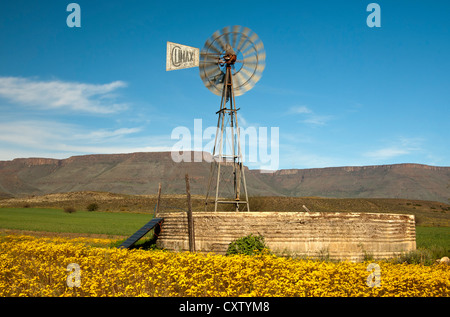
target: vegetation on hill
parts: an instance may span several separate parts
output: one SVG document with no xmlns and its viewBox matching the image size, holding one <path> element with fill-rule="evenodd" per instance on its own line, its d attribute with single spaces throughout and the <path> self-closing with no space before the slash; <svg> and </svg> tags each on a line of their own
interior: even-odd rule
<svg viewBox="0 0 450 317">
<path fill-rule="evenodd" d="M 440 202 L 402 199 L 364 198 L 332 198 L 310 197 L 286 197 L 275 196 L 271 197 L 249 197 L 250 211 L 297 211 L 304 212 L 303 204 L 312 212 L 358 212 L 414 214 L 416 220 L 416 224 L 422 226 L 450 226 L 450 204 Z M 138 212 L 154 214 L 157 200 L 157 195 L 129 195 L 89 191 L 87 192 L 76 192 L 53 194 L 0 200 L 0 207 L 20 207 L 61 208 L 72 207 L 78 210 L 90 210 L 94 204 L 97 211 L 120 212 Z M 186 195 L 162 195 L 160 203 L 160 211 L 166 211 L 187 210 Z M 205 211 L 204 196 L 192 195 L 192 207 L 194 211 Z M 232 210 L 232 205 L 221 205 L 222 210 Z M 208 210 L 212 210 L 213 205 L 209 204 Z"/>
</svg>

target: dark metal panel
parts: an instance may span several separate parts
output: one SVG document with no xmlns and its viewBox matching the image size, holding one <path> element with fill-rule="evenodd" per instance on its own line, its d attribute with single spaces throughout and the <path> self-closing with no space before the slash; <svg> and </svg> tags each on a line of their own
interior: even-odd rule
<svg viewBox="0 0 450 317">
<path fill-rule="evenodd" d="M 140 239 L 157 225 L 162 223 L 163 222 L 163 218 L 154 218 L 137 231 L 119 246 L 118 248 L 128 248 L 132 246 L 134 244 Z"/>
</svg>

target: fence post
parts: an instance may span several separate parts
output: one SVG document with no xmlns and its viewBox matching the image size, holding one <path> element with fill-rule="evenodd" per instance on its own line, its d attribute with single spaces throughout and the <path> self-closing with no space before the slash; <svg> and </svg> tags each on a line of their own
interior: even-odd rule
<svg viewBox="0 0 450 317">
<path fill-rule="evenodd" d="M 159 213 L 160 204 L 161 190 L 161 183 L 159 183 L 158 195 L 157 200 L 156 206 L 155 215 Z"/>
<path fill-rule="evenodd" d="M 192 205 L 191 201 L 190 188 L 189 177 L 187 173 L 186 173 L 185 177 L 186 185 L 187 200 L 188 208 L 187 216 L 188 222 L 188 229 L 189 245 L 189 249 L 191 252 L 195 252 L 195 242 L 194 229 L 194 225 L 192 211 Z"/>
</svg>

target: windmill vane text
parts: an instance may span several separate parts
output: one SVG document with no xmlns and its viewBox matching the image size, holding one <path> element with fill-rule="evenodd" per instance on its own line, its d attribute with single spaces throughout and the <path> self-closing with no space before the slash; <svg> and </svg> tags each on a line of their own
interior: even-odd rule
<svg viewBox="0 0 450 317">
<path fill-rule="evenodd" d="M 185 50 L 178 46 L 174 46 L 172 50 L 171 55 L 172 64 L 176 67 L 180 66 L 183 63 L 189 62 L 193 62 L 194 60 L 195 53 L 193 51 Z"/>
</svg>

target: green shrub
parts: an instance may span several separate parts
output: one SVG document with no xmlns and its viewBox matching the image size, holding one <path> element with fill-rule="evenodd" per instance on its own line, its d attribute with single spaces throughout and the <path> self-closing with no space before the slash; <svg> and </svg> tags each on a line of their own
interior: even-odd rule
<svg viewBox="0 0 450 317">
<path fill-rule="evenodd" d="M 250 234 L 250 235 L 240 238 L 230 243 L 227 250 L 226 255 L 241 254 L 249 255 L 253 255 L 260 252 L 264 250 L 268 251 L 269 250 L 266 246 L 264 241 L 264 237 L 260 235 L 256 235 Z"/>
<path fill-rule="evenodd" d="M 72 213 L 76 212 L 76 209 L 73 207 L 65 207 L 64 210 L 64 212 L 68 213 Z"/>
<path fill-rule="evenodd" d="M 433 263 L 434 261 L 431 252 L 427 249 L 416 249 L 418 250 L 411 251 L 405 254 L 400 255 L 399 263 L 418 264 L 422 264 L 429 265 Z"/>
<path fill-rule="evenodd" d="M 436 260 L 446 256 L 446 252 L 444 247 L 434 245 L 426 248 L 421 248 L 401 254 L 396 260 L 395 262 L 400 263 L 416 264 L 429 265 L 435 264 Z"/>
<path fill-rule="evenodd" d="M 87 210 L 90 211 L 94 211 L 98 210 L 99 207 L 97 203 L 91 203 L 87 206 Z"/>
</svg>

